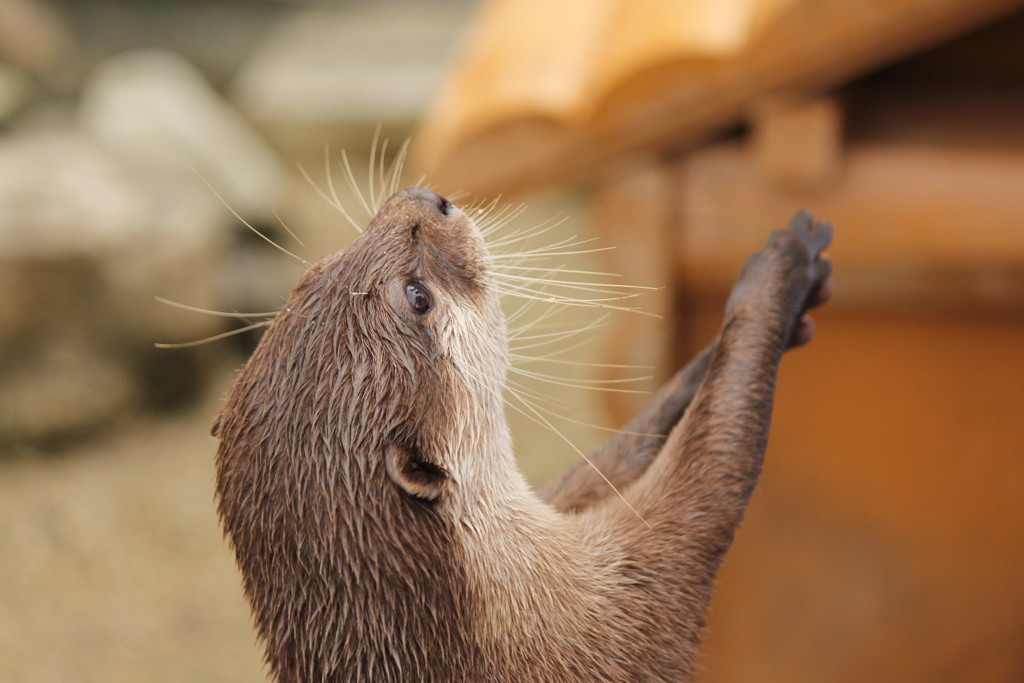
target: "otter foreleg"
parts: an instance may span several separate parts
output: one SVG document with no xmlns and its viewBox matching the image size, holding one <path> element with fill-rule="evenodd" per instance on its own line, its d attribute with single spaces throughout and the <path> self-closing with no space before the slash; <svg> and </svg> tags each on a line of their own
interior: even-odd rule
<svg viewBox="0 0 1024 683">
<path fill-rule="evenodd" d="M 832 227 L 823 221 L 815 224 L 809 212 L 799 212 L 785 231 L 775 231 L 764 248 L 748 259 L 727 303 L 724 325 L 704 379 L 682 421 L 672 430 L 660 454 L 640 479 L 624 493 L 650 528 L 650 534 L 623 535 L 637 540 L 626 551 L 662 594 L 667 609 L 688 615 L 694 637 L 699 632 L 714 576 L 741 520 L 759 475 L 767 442 L 777 370 L 785 347 L 808 338 L 812 325 L 803 313 L 807 308 L 823 302 L 830 295 L 831 262 L 821 253 L 831 241 Z M 607 508 L 623 524 L 638 524 L 625 510 Z"/>
<path fill-rule="evenodd" d="M 692 401 L 704 377 L 718 340 L 716 339 L 670 379 L 652 398 L 645 408 L 603 446 L 589 456 L 590 462 L 578 462 L 565 471 L 541 492 L 542 498 L 561 511 L 577 511 L 607 497 L 613 491 L 609 484 L 620 490 L 634 481 L 644 472 L 660 451 L 668 434 L 679 421 Z"/>
<path fill-rule="evenodd" d="M 590 463 L 580 462 L 568 469 L 547 487 L 541 494 L 544 499 L 561 511 L 578 511 L 608 497 L 612 490 L 608 483 L 621 490 L 640 477 L 660 452 L 667 436 L 685 414 L 705 378 L 710 363 L 720 343 L 720 337 L 709 344 L 654 395 L 644 410 L 603 446 L 590 455 Z M 808 319 L 800 319 L 787 339 L 786 349 L 804 345 L 813 334 L 813 326 Z M 827 274 L 804 302 L 802 311 L 821 305 L 828 297 Z M 747 268 L 735 288 L 748 287 L 753 274 Z M 802 212 L 792 219 L 791 230 L 800 221 L 811 221 L 810 215 Z M 730 301 L 730 311 L 737 294 Z"/>
</svg>

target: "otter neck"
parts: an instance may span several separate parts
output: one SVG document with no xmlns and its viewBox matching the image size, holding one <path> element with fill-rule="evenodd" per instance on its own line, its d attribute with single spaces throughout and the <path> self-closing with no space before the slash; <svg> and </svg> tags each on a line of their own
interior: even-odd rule
<svg viewBox="0 0 1024 683">
<path fill-rule="evenodd" d="M 451 510 L 458 530 L 459 553 L 473 609 L 468 614 L 472 619 L 473 646 L 497 677 L 502 670 L 527 670 L 545 672 L 546 680 L 584 680 L 600 667 L 596 654 L 604 652 L 614 638 L 605 624 L 595 623 L 595 614 L 614 615 L 617 608 L 615 564 L 622 553 L 613 533 L 603 534 L 575 517 L 562 515 L 541 500 L 525 480 L 515 461 L 499 388 L 484 399 L 477 393 L 475 429 L 467 431 L 464 439 L 453 440 L 454 448 L 466 448 L 460 461 L 476 469 L 464 472 L 466 482 Z"/>
<path fill-rule="evenodd" d="M 280 680 L 328 680 L 342 676 L 360 680 L 430 680 L 432 671 L 472 671 L 477 659 L 465 618 L 472 608 L 459 544 L 451 520 L 429 508 L 429 504 L 410 498 L 390 483 L 378 460 L 325 445 L 322 451 L 305 454 L 321 462 L 315 477 L 291 476 L 303 468 L 285 451 L 267 452 L 268 459 L 278 460 L 278 478 L 265 478 L 265 487 L 288 499 L 257 501 L 251 516 L 230 528 L 259 631 L 267 647 L 267 660 Z M 245 505 L 245 501 L 224 495 L 223 506 Z M 261 497 L 260 490 L 241 492 L 242 497 Z M 342 461 L 354 462 L 354 467 L 331 467 Z M 259 529 L 259 534 L 247 534 L 244 529 Z"/>
</svg>

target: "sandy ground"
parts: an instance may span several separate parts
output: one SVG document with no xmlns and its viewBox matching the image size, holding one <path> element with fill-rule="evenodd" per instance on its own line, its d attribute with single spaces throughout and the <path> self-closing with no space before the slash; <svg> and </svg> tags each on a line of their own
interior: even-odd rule
<svg viewBox="0 0 1024 683">
<path fill-rule="evenodd" d="M 217 401 L 215 395 L 194 410 L 167 420 L 136 422 L 116 435 L 51 458 L 3 463 L 0 476 L 0 679 L 13 682 L 130 681 L 252 681 L 264 678 L 232 558 L 221 538 L 213 506 L 213 440 L 206 432 Z"/>
</svg>

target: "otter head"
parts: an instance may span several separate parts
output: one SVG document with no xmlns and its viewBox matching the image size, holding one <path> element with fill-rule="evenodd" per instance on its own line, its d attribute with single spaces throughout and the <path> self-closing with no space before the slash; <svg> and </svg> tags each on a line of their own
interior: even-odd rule
<svg viewBox="0 0 1024 683">
<path fill-rule="evenodd" d="M 512 462 L 500 398 L 507 362 L 505 327 L 481 235 L 469 217 L 435 192 L 409 188 L 389 198 L 354 244 L 318 262 L 305 274 L 240 375 L 212 431 L 221 439 L 216 465 L 220 515 L 234 549 L 272 669 L 281 678 L 319 679 L 333 671 L 362 671 L 366 679 L 389 678 L 389 672 L 418 670 L 436 640 L 435 655 L 450 658 L 468 636 L 457 632 L 468 610 L 455 530 L 459 519 L 481 500 L 480 489 Z M 396 654 L 395 638 L 419 638 L 423 647 L 412 653 Z"/>
<path fill-rule="evenodd" d="M 467 215 L 435 192 L 410 188 L 395 195 L 384 204 L 359 240 L 343 251 L 317 264 L 297 289 L 286 313 L 319 317 L 317 327 L 333 346 L 330 382 L 340 382 L 352 402 L 340 407 L 346 411 L 344 443 L 370 445 L 364 451 L 382 459 L 388 479 L 409 495 L 430 502 L 451 502 L 457 482 L 468 482 L 479 465 L 466 450 L 465 438 L 481 438 L 476 432 L 482 423 L 492 420 L 508 365 L 504 321 L 488 268 L 488 255 L 479 232 Z"/>
</svg>

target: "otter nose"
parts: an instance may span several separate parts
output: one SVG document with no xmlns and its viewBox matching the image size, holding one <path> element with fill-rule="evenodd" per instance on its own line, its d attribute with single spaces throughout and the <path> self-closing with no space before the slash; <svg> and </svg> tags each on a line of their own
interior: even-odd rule
<svg viewBox="0 0 1024 683">
<path fill-rule="evenodd" d="M 410 188 L 401 193 L 410 198 L 418 201 L 426 205 L 437 209 L 443 216 L 448 216 L 451 210 L 452 206 L 447 199 L 436 192 L 419 188 Z"/>
</svg>

